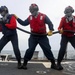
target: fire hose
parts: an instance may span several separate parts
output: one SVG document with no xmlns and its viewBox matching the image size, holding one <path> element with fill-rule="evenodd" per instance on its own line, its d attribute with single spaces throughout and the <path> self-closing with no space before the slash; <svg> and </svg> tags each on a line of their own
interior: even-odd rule
<svg viewBox="0 0 75 75">
<path fill-rule="evenodd" d="M 39 34 L 30 32 L 23 29 L 19 27 L 17 27 L 17 29 L 26 33 L 34 35 L 40 35 L 38 36 L 48 35 L 46 34 Z M 75 33 L 75 31 L 69 30 L 63 30 L 64 32 L 68 32 Z M 53 34 L 59 33 L 59 31 L 54 31 Z"/>
</svg>

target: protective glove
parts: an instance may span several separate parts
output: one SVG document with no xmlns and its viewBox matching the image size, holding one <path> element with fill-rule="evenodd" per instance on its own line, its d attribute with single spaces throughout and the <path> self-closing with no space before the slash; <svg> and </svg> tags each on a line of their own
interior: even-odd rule
<svg viewBox="0 0 75 75">
<path fill-rule="evenodd" d="M 13 16 L 17 19 L 18 19 L 18 15 L 17 17 L 14 13 Z"/>
<path fill-rule="evenodd" d="M 47 34 L 49 35 L 47 36 L 50 36 L 54 33 L 50 30 Z"/>
<path fill-rule="evenodd" d="M 63 33 L 63 29 L 60 29 L 59 32 L 61 35 Z"/>
</svg>

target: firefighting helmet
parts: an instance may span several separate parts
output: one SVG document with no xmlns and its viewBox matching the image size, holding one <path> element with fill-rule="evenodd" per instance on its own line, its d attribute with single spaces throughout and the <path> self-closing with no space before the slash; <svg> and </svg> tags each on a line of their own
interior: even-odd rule
<svg viewBox="0 0 75 75">
<path fill-rule="evenodd" d="M 4 12 L 8 13 L 8 8 L 5 6 L 1 6 L 0 8 L 0 12 L 6 11 Z"/>
<path fill-rule="evenodd" d="M 29 8 L 30 12 L 37 11 L 39 10 L 38 5 L 36 4 L 31 4 Z"/>
<path fill-rule="evenodd" d="M 74 10 L 71 6 L 69 6 L 65 8 L 64 13 L 66 14 L 68 12 L 72 12 L 73 14 Z"/>
</svg>

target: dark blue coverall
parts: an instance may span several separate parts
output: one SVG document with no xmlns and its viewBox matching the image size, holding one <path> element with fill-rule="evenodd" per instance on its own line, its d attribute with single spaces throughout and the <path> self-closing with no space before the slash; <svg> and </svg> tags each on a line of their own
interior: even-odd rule
<svg viewBox="0 0 75 75">
<path fill-rule="evenodd" d="M 28 41 L 29 48 L 27 49 L 24 57 L 24 63 L 29 61 L 32 57 L 35 49 L 37 45 L 38 44 L 39 44 L 43 51 L 45 55 L 48 59 L 49 61 L 50 59 L 51 63 L 55 64 L 55 59 L 53 55 L 51 50 L 51 46 L 49 45 L 49 41 L 47 37 L 48 36 L 42 36 L 30 35 L 30 37 Z M 53 30 L 53 25 L 49 18 L 46 16 L 45 21 L 46 24 L 48 24 L 49 29 L 53 31 L 54 29 Z M 24 21 L 22 21 L 19 17 L 17 20 L 21 25 L 26 26 L 30 24 L 28 18 Z"/>
<path fill-rule="evenodd" d="M 2 26 L 2 30 L 3 36 L 0 40 L 0 53 L 1 51 L 6 44 L 10 41 L 11 41 L 15 55 L 18 62 L 19 63 L 21 63 L 21 58 L 20 51 L 18 45 L 18 39 L 16 29 L 10 29 L 5 26 L 6 22 L 1 21 L 0 23 Z M 9 24 L 11 17 L 11 16 L 10 14 L 7 18 Z"/>
</svg>

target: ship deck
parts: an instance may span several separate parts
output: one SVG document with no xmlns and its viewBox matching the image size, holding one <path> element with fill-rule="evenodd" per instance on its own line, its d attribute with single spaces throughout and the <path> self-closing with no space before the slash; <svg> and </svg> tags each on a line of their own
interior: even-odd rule
<svg viewBox="0 0 75 75">
<path fill-rule="evenodd" d="M 28 64 L 28 69 L 27 70 L 21 69 L 17 69 L 17 61 L 10 61 L 12 60 L 8 61 L 1 61 L 0 59 L 0 75 L 75 75 L 75 64 L 74 60 L 72 61 L 73 60 L 69 61 L 63 61 L 62 64 L 63 68 L 64 66 L 64 70 L 60 71 L 56 70 L 50 68 L 51 64 L 50 62 L 46 61 L 29 61 Z"/>
</svg>

